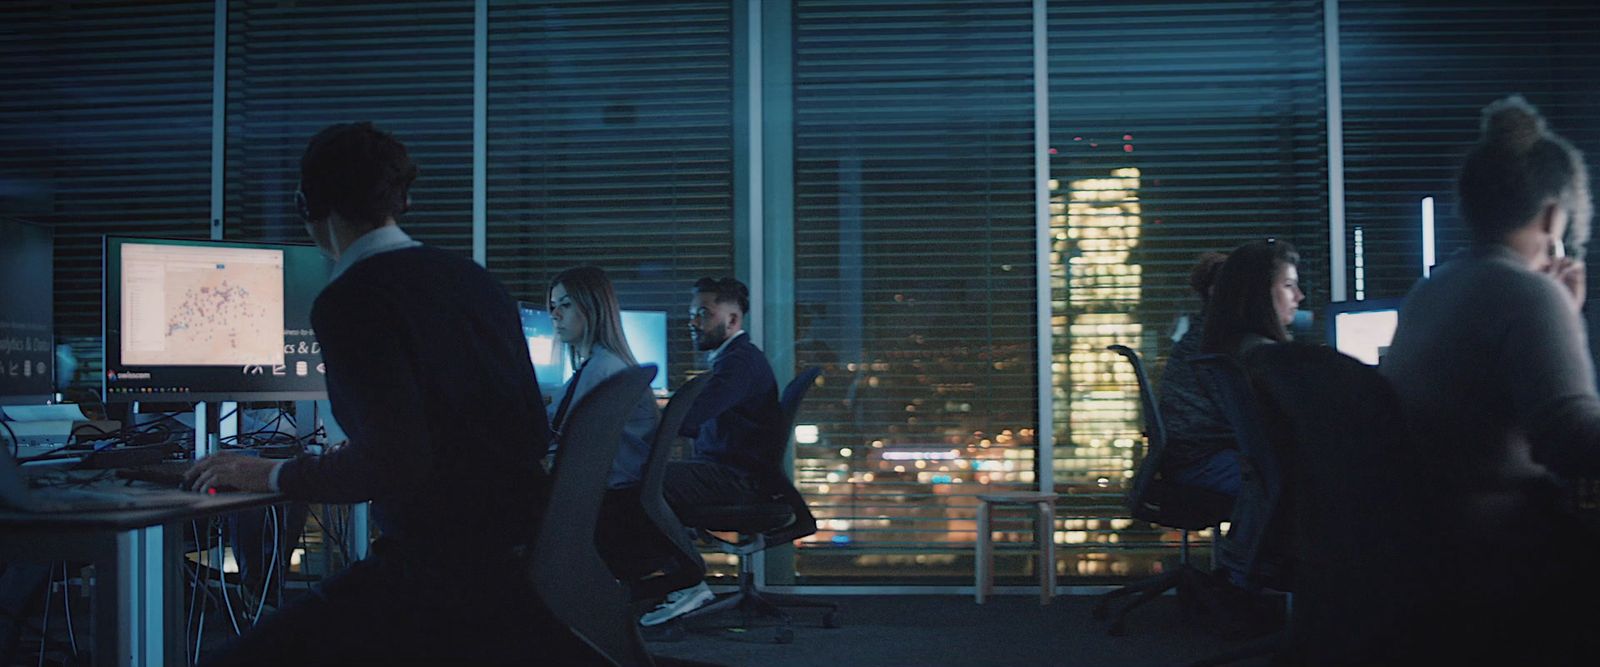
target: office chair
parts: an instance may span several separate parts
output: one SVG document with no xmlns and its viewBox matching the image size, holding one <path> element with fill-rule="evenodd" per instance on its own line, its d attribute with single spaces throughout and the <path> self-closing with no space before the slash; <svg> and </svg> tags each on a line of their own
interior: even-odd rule
<svg viewBox="0 0 1600 667">
<path fill-rule="evenodd" d="M 1263 347 L 1246 358 L 1263 417 L 1282 465 L 1285 520 L 1294 561 L 1294 603 L 1284 648 L 1293 664 L 1326 665 L 1434 662 L 1438 657 L 1416 629 L 1435 613 L 1426 605 L 1445 596 L 1431 586 L 1439 580 L 1429 571 L 1449 559 L 1436 532 L 1434 501 L 1418 482 L 1428 475 L 1406 433 L 1398 399 L 1386 379 L 1374 369 L 1327 347 L 1291 343 Z"/>
<path fill-rule="evenodd" d="M 763 480 L 765 487 L 774 490 L 771 502 L 752 505 L 732 506 L 702 506 L 683 513 L 683 523 L 698 528 L 702 537 L 712 541 L 722 552 L 735 555 L 739 562 L 739 591 L 719 597 L 716 601 L 676 619 L 680 622 L 736 608 L 747 618 L 758 615 L 779 619 L 780 624 L 775 633 L 777 643 L 793 642 L 792 618 L 782 607 L 802 607 L 827 609 L 822 620 L 823 627 L 838 628 L 837 603 L 761 592 L 757 587 L 753 555 L 775 546 L 787 544 L 816 532 L 816 522 L 804 498 L 782 471 L 773 470 Z M 785 443 L 792 434 L 795 420 L 804 397 L 820 373 L 820 369 L 813 367 L 802 371 L 785 388 L 780 399 Z M 711 531 L 738 533 L 738 540 L 730 541 L 711 535 Z"/>
<path fill-rule="evenodd" d="M 1125 618 L 1130 611 L 1174 589 L 1185 611 L 1194 608 L 1211 588 L 1210 575 L 1190 564 L 1189 531 L 1215 527 L 1228 519 L 1235 499 L 1225 494 L 1176 483 L 1164 478 L 1161 471 L 1166 443 L 1166 434 L 1156 398 L 1138 354 L 1126 346 L 1114 345 L 1106 348 L 1126 358 L 1133 367 L 1140 393 L 1147 446 L 1144 458 L 1137 469 L 1125 502 L 1133 518 L 1161 526 L 1179 529 L 1181 536 L 1179 568 L 1136 581 L 1102 595 L 1093 610 L 1093 616 L 1100 620 L 1112 617 L 1107 633 L 1117 637 L 1125 633 Z M 1112 604 L 1118 599 L 1136 593 L 1138 597 L 1112 613 Z"/>
<path fill-rule="evenodd" d="M 596 548 L 595 532 L 608 474 L 620 446 L 624 418 L 647 391 L 656 369 L 649 365 L 626 369 L 606 379 L 576 402 L 567 419 L 564 439 L 556 453 L 550 499 L 534 545 L 529 571 L 536 590 L 549 610 L 575 634 L 613 665 L 649 667 L 655 663 L 644 647 L 624 586 L 618 582 Z"/>
<path fill-rule="evenodd" d="M 645 464 L 640 484 L 640 501 L 644 514 L 662 539 L 667 540 L 674 547 L 670 551 L 671 564 L 664 568 L 665 575 L 630 582 L 634 600 L 656 597 L 693 585 L 705 577 L 704 562 L 690 538 L 690 534 L 666 502 L 663 491 L 666 467 L 685 417 L 706 385 L 706 375 L 691 378 L 675 392 L 667 405 L 653 438 L 651 452 Z"/>
</svg>

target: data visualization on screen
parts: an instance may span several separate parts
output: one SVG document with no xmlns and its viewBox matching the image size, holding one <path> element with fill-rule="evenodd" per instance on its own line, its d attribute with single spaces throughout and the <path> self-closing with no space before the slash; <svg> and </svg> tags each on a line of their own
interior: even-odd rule
<svg viewBox="0 0 1600 667">
<path fill-rule="evenodd" d="M 122 308 L 121 361 L 133 366 L 274 366 L 284 364 L 284 253 L 281 249 L 135 244 L 125 244 L 120 247 L 122 272 L 121 296 Z"/>
<path fill-rule="evenodd" d="M 106 401 L 305 400 L 326 397 L 326 369 L 311 323 L 312 306 L 329 278 L 330 263 L 315 247 L 304 245 L 198 240 L 157 239 L 107 236 L 105 242 L 105 278 L 102 320 L 104 328 L 104 384 Z"/>
</svg>

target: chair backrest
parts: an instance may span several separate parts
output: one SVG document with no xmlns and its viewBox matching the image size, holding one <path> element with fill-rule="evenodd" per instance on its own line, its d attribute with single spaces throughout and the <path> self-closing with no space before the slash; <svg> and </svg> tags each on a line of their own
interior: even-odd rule
<svg viewBox="0 0 1600 667">
<path fill-rule="evenodd" d="M 704 566 L 678 517 L 665 502 L 664 491 L 665 470 L 684 420 L 696 400 L 706 386 L 707 376 L 701 375 L 693 378 L 677 389 L 667 405 L 653 438 L 651 451 L 644 468 L 640 485 L 640 501 L 645 514 L 665 538 L 678 548 L 679 552 L 672 555 L 678 566 L 698 573 L 690 576 L 698 580 L 704 573 Z"/>
<path fill-rule="evenodd" d="M 794 514 L 795 520 L 780 530 L 768 534 L 769 543 L 781 544 L 814 534 L 817 528 L 817 522 L 804 498 L 793 484 L 788 474 L 778 470 L 767 482 L 768 486 L 784 504 L 789 505 Z M 783 418 L 783 434 L 785 451 L 793 434 L 795 424 L 803 400 L 821 373 L 821 368 L 811 367 L 800 371 L 782 391 L 779 402 Z"/>
<path fill-rule="evenodd" d="M 1283 498 L 1283 468 L 1266 430 L 1256 395 L 1243 366 L 1232 355 L 1206 354 L 1192 359 L 1206 390 L 1221 408 L 1224 418 L 1232 428 L 1241 454 L 1241 489 L 1231 517 L 1231 527 L 1222 544 L 1221 558 L 1233 562 L 1254 584 L 1280 576 L 1275 563 L 1263 558 L 1269 538 L 1282 535 L 1273 531 Z"/>
<path fill-rule="evenodd" d="M 1450 559 L 1437 534 L 1439 522 L 1430 518 L 1433 505 L 1420 481 L 1427 478 L 1426 468 L 1406 436 L 1399 401 L 1389 383 L 1376 370 L 1330 348 L 1298 344 L 1265 346 L 1248 358 L 1248 368 L 1285 474 L 1286 522 L 1297 564 L 1291 648 L 1309 664 L 1370 664 L 1382 662 L 1383 655 L 1410 640 L 1413 627 L 1433 612 L 1424 606 L 1438 597 L 1431 589 L 1431 570 Z"/>
<path fill-rule="evenodd" d="M 1145 454 L 1137 468 L 1125 501 L 1133 518 L 1162 525 L 1194 530 L 1213 526 L 1227 519 L 1233 502 L 1232 497 L 1203 489 L 1183 486 L 1163 480 L 1161 472 L 1166 450 L 1166 433 L 1156 397 L 1138 353 L 1127 346 L 1113 345 L 1106 348 L 1127 359 L 1133 368 L 1139 389 L 1146 442 Z"/>
<path fill-rule="evenodd" d="M 639 401 L 657 370 L 653 365 L 625 369 L 604 380 L 575 402 L 566 420 L 562 445 L 557 449 L 550 497 L 534 548 L 529 573 L 540 596 L 552 613 L 597 651 L 617 665 L 651 665 L 628 606 L 628 596 L 598 552 L 595 542 L 596 526 L 610 468 L 619 450 L 625 417 Z"/>
</svg>

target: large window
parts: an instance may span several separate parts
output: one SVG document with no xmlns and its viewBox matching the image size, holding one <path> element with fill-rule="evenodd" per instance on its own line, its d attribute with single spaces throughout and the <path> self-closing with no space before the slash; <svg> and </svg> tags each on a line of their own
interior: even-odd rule
<svg viewBox="0 0 1600 667">
<path fill-rule="evenodd" d="M 1340 11 L 1346 178 L 1349 294 L 1382 297 L 1403 295 L 1422 274 L 1422 199 L 1433 197 L 1438 238 L 1436 260 L 1443 261 L 1470 241 L 1456 214 L 1454 179 L 1465 154 L 1478 137 L 1481 109 L 1495 99 L 1521 92 L 1547 116 L 1553 128 L 1587 153 L 1591 166 L 1600 150 L 1600 19 L 1600 4 L 1563 2 L 1394 3 L 1381 0 L 1341 0 Z M 1356 269 L 1355 235 L 1362 236 L 1363 267 Z"/>
<path fill-rule="evenodd" d="M 814 504 L 822 529 L 799 554 L 798 569 L 808 582 L 837 576 L 970 575 L 970 551 L 975 529 L 975 492 L 1036 487 L 1033 428 L 1038 422 L 1035 374 L 1032 25 L 1030 2 L 801 2 L 794 6 L 796 365 L 823 367 L 823 381 L 807 398 L 796 454 L 796 480 Z"/>
<path fill-rule="evenodd" d="M 1150 561 L 1116 558 L 1118 548 L 1178 537 L 1127 522 L 1120 501 L 1143 450 L 1138 392 L 1130 365 L 1105 347 L 1119 343 L 1139 351 L 1153 380 L 1158 378 L 1178 317 L 1201 306 L 1188 285 L 1188 272 L 1200 251 L 1223 251 L 1269 236 L 1295 242 L 1303 260 L 1300 271 L 1309 309 L 1327 303 L 1327 210 L 1322 1 L 1216 3 L 1124 2 L 1105 4 L 1049 3 L 1052 328 L 1056 486 L 1067 491 L 1063 541 L 1084 548 L 1066 550 L 1069 574 L 1124 574 Z"/>
<path fill-rule="evenodd" d="M 732 151 L 732 16 L 729 2 L 496 2 L 490 3 L 488 121 L 488 266 L 520 298 L 543 304 L 549 279 L 560 270 L 589 263 L 605 268 L 616 286 L 624 309 L 667 311 L 671 387 L 679 385 L 695 361 L 685 319 L 695 278 L 734 274 Z"/>
<path fill-rule="evenodd" d="M 45 223 L 55 228 L 55 311 L 57 335 L 70 343 L 83 363 L 81 382 L 97 387 L 100 366 L 101 236 L 108 233 L 204 238 L 209 235 L 211 86 L 214 3 L 207 1 L 70 3 L 43 1 L 9 2 L 0 11 L 0 61 L 5 63 L 0 104 L 0 214 Z"/>
<path fill-rule="evenodd" d="M 374 11 L 370 4 L 331 2 L 284 2 L 277 0 L 232 0 L 228 1 L 225 220 L 225 238 L 309 242 L 292 203 L 299 172 L 299 160 L 311 135 L 331 123 L 369 120 L 404 142 L 421 171 L 412 192 L 413 206 L 402 222 L 407 232 L 422 241 L 469 256 L 472 246 L 472 146 L 474 14 L 472 3 L 441 1 L 407 3 L 402 11 Z"/>
</svg>

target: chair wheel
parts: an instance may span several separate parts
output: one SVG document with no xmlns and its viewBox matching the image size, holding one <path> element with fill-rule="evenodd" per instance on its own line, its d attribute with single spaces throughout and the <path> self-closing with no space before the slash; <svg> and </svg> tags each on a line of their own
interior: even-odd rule
<svg viewBox="0 0 1600 667">
<path fill-rule="evenodd" d="M 822 628 L 835 629 L 840 627 L 837 611 L 827 611 L 822 618 Z"/>
<path fill-rule="evenodd" d="M 791 627 L 781 627 L 776 630 L 775 637 L 775 642 L 779 644 L 791 644 L 794 640 L 794 633 Z"/>
</svg>

